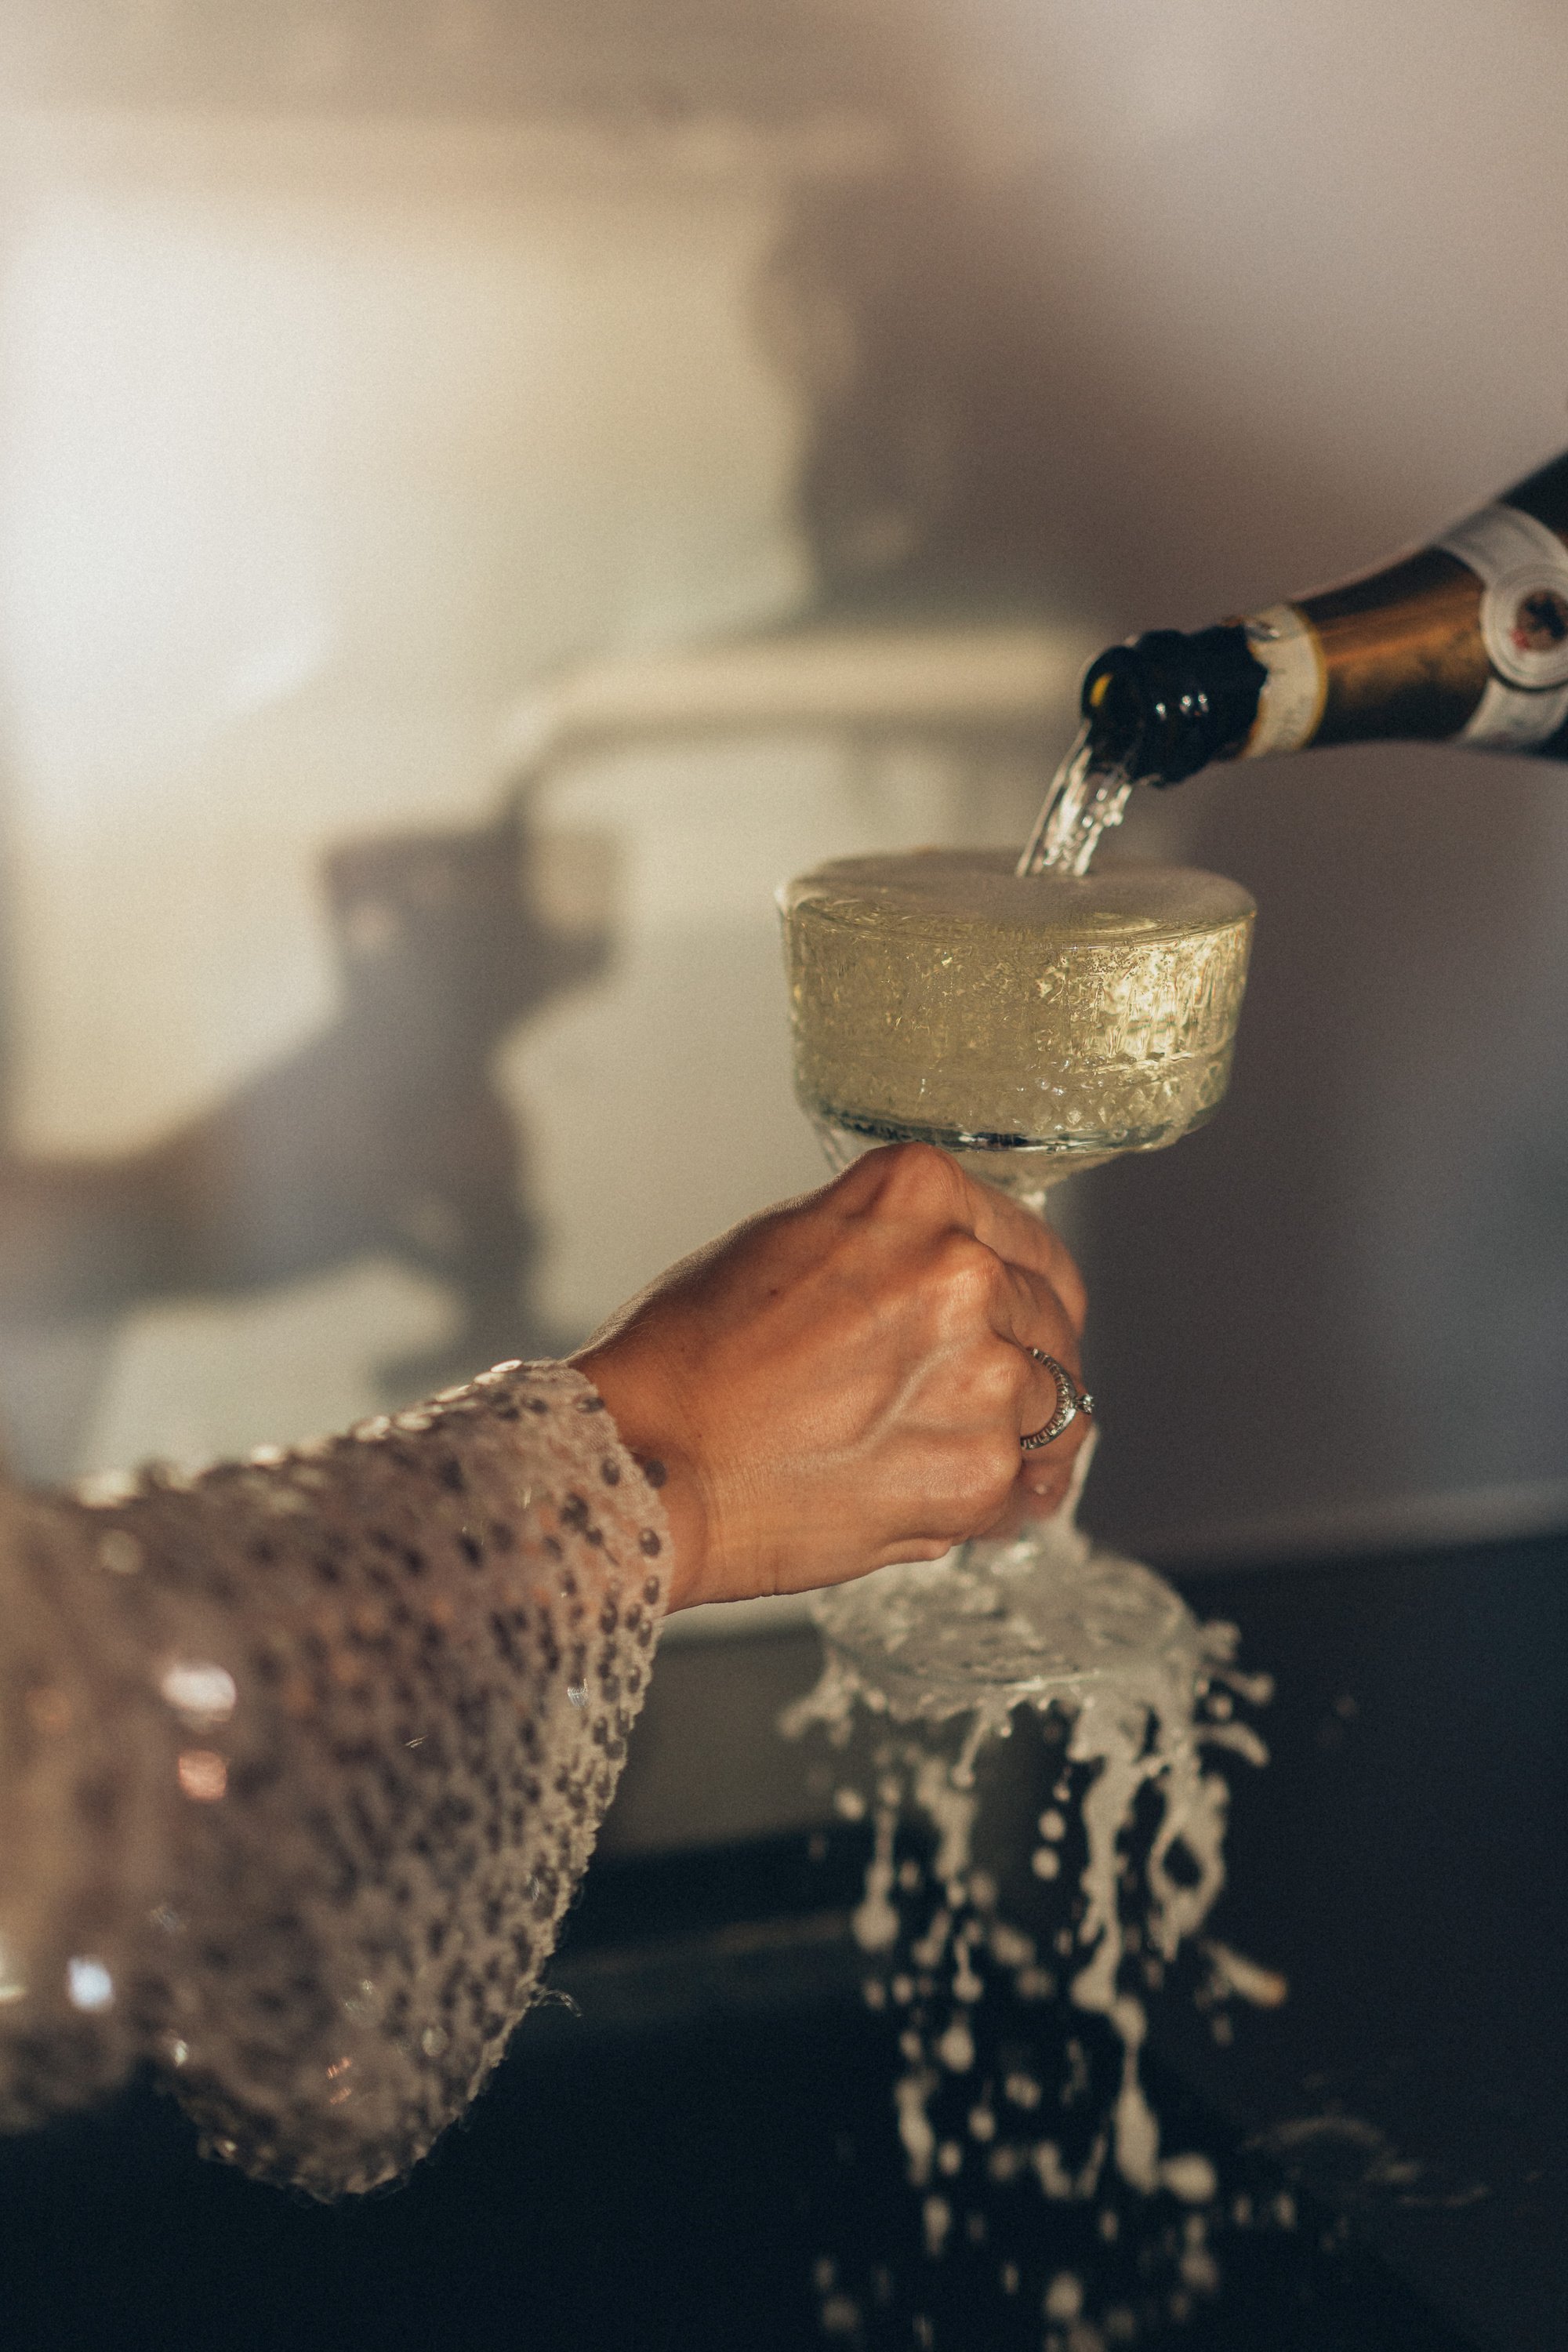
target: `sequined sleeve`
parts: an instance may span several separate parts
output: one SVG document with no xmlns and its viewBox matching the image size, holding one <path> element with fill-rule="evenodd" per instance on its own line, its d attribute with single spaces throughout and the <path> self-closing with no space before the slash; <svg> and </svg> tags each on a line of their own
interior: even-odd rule
<svg viewBox="0 0 1568 2352">
<path fill-rule="evenodd" d="M 144 2060 L 168 2075 L 214 2150 L 256 2174 L 329 2196 L 397 2178 L 476 2094 L 529 2002 L 615 1787 L 663 1612 L 669 1536 L 659 1499 L 585 1381 L 564 1366 L 506 1366 L 427 1404 L 337 1438 L 189 1476 L 153 1472 L 68 1497 L 0 1492 L 0 2128 L 20 2128 L 113 2086 Z"/>
</svg>

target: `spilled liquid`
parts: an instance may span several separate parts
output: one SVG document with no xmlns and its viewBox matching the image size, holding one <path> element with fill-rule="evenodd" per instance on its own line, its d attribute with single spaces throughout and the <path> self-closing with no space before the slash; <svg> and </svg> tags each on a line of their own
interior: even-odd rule
<svg viewBox="0 0 1568 2352">
<path fill-rule="evenodd" d="M 1026 1580 L 1010 1592 L 1006 1565 L 973 1569 L 975 1587 L 1003 1585 L 1001 1619 L 980 1614 L 975 1649 L 954 1631 L 939 1656 L 909 1656 L 899 1673 L 900 1633 L 881 1621 L 876 1577 L 823 1598 L 816 1607 L 828 1654 L 821 1681 L 784 1720 L 795 1737 L 817 1725 L 844 1751 L 855 1728 L 874 1728 L 867 1765 L 842 1774 L 836 1804 L 846 1820 L 869 1819 L 873 1843 L 853 1932 L 866 1958 L 865 1999 L 898 2035 L 892 2105 L 927 2266 L 965 2258 L 1003 2302 L 1023 2294 L 1046 2314 L 1047 2347 L 1135 2343 L 1219 2291 L 1213 2243 L 1221 2185 L 1207 2154 L 1167 2140 L 1142 2079 L 1150 2004 L 1178 1979 L 1225 2041 L 1232 2000 L 1272 2007 L 1287 1993 L 1279 1975 L 1203 1934 L 1224 1883 L 1228 1790 L 1216 1754 L 1264 1765 L 1268 1752 L 1245 1712 L 1268 1702 L 1268 1680 L 1238 1670 L 1235 1628 L 1200 1625 L 1152 1571 L 1092 1549 L 1067 1522 L 1054 1574 L 1034 1580 L 1052 1598 L 1026 1607 L 1037 1638 L 1055 1612 L 1058 1654 L 1037 1647 L 1031 1687 L 995 1683 L 985 1672 L 986 1624 L 1005 1623 Z M 1015 1731 L 1014 1710 L 1057 1761 L 1049 1801 L 1028 1825 L 985 1820 L 990 1744 Z M 869 2315 L 832 2262 L 824 2327 L 857 2338 Z M 1063 2235 L 1027 2220 L 1039 2200 L 1062 2213 L 1078 2254 L 1068 2270 L 1040 2275 L 1043 2245 L 1061 2253 Z M 884 2280 L 884 2298 L 913 2309 L 913 2342 L 938 2342 L 916 2279 Z M 1141 2252 L 1142 2301 L 1125 2302 L 1130 2239 L 1150 2236 L 1157 2252 Z M 972 2342 L 986 2341 L 984 2314 L 973 2311 Z"/>
</svg>

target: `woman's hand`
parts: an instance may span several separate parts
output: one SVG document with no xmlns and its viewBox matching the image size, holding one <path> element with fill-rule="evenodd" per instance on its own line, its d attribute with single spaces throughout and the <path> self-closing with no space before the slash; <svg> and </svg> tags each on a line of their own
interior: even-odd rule
<svg viewBox="0 0 1568 2352">
<path fill-rule="evenodd" d="M 752 1220 L 673 1269 L 614 1318 L 573 1360 L 599 1391 L 633 1454 L 661 1465 L 676 1551 L 669 1607 L 827 1586 L 895 1560 L 937 1558 L 958 1540 L 1002 1533 L 1059 1505 L 1088 1424 L 1080 1416 L 1047 1448 L 1023 1454 L 1019 1437 L 1048 1422 L 1058 1400 L 1054 1377 L 1027 1353 L 1037 1347 L 1078 1376 L 1084 1287 L 1065 1245 L 1040 1222 L 929 1146 L 906 1143 L 870 1152 L 825 1189 Z"/>
</svg>

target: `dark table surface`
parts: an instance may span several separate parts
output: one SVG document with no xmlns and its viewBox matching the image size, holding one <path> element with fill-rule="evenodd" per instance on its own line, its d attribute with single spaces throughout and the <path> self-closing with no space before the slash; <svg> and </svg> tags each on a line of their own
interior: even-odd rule
<svg viewBox="0 0 1568 2352">
<path fill-rule="evenodd" d="M 1261 1720 L 1273 1754 L 1266 1772 L 1236 1778 L 1224 1934 L 1289 1974 L 1291 1999 L 1218 2050 L 1190 2010 L 1174 2007 L 1159 2021 L 1162 2050 L 1233 2120 L 1294 2143 L 1297 2164 L 1352 2216 L 1357 2232 L 1479 2343 L 1515 2352 L 1563 2352 L 1568 2342 L 1568 1539 L 1557 1538 L 1394 1559 L 1187 1580 L 1194 1608 L 1242 1624 L 1247 1660 L 1276 1674 L 1278 1696 Z M 1391 2165 L 1421 2168 L 1404 2187 L 1377 2179 Z"/>
<path fill-rule="evenodd" d="M 177 2111 L 143 2087 L 102 2113 L 0 2147 L 0 2348 L 11 2352 L 397 2352 L 397 2347 L 539 2352 L 786 2352 L 820 2343 L 825 2258 L 860 2278 L 920 2268 L 918 2201 L 904 2185 L 889 2112 L 889 2041 L 859 2000 L 860 1958 L 844 1931 L 864 1853 L 849 1832 L 813 1863 L 803 1841 L 601 1868 L 591 1879 L 555 1974 L 578 2000 L 534 2012 L 489 2094 L 403 2190 L 331 2210 L 299 2202 L 197 2160 Z M 1568 2346 L 1568 2146 L 1563 2040 L 1568 1924 L 1563 1887 L 1568 1803 L 1568 1541 L 1540 1541 L 1431 1557 L 1186 1579 L 1194 1606 L 1243 1626 L 1245 1663 L 1275 1674 L 1268 1769 L 1235 1771 L 1227 1887 L 1215 1932 L 1290 1979 L 1285 2007 L 1241 2016 L 1227 2047 L 1187 2000 L 1156 2003 L 1151 2071 L 1160 2110 L 1263 2201 L 1292 2183 L 1300 2226 L 1226 2248 L 1226 2290 L 1159 2343 L 1207 2352 L 1556 2352 Z M 955 2261 L 923 2297 L 940 2352 L 1001 2352 L 1043 2341 L 1039 2301 L 1005 2326 Z M 898 2295 L 832 2341 L 879 2347 L 923 2342 Z M 1073 2221 L 1035 2198 L 1027 2225 L 1037 2238 Z"/>
</svg>

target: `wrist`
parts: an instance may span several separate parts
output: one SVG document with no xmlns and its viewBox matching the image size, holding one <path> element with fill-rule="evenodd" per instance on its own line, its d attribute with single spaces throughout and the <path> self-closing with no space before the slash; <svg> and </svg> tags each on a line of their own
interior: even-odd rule
<svg viewBox="0 0 1568 2352">
<path fill-rule="evenodd" d="M 659 1383 L 647 1379 L 636 1360 L 626 1360 L 612 1342 L 585 1349 L 568 1360 L 595 1389 L 615 1423 L 618 1436 L 650 1488 L 658 1495 L 668 1526 L 671 1549 L 666 1591 L 666 1614 L 709 1598 L 703 1590 L 708 1559 L 708 1516 L 700 1482 L 686 1448 L 679 1442 Z"/>
</svg>

